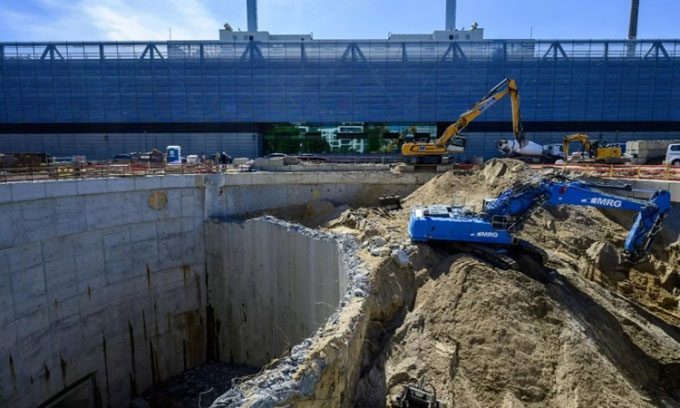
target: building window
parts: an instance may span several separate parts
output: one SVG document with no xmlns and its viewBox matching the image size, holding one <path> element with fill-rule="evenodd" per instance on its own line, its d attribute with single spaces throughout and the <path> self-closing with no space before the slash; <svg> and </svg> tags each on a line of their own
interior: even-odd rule
<svg viewBox="0 0 680 408">
<path fill-rule="evenodd" d="M 453 39 L 453 35 L 449 35 L 449 40 L 452 40 Z"/>
<path fill-rule="evenodd" d="M 466 34 L 466 39 L 469 40 L 470 39 L 470 35 L 468 34 Z"/>
</svg>

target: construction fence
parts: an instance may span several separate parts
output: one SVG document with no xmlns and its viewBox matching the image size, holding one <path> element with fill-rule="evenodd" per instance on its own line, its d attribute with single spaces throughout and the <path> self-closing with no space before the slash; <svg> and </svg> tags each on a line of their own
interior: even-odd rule
<svg viewBox="0 0 680 408">
<path fill-rule="evenodd" d="M 565 171 L 572 173 L 581 173 L 591 177 L 610 178 L 614 179 L 618 178 L 633 179 L 665 180 L 670 181 L 680 181 L 680 166 L 664 165 L 648 165 L 608 164 L 576 163 L 574 164 L 550 164 L 532 165 L 531 167 L 537 169 L 555 169 Z"/>
</svg>

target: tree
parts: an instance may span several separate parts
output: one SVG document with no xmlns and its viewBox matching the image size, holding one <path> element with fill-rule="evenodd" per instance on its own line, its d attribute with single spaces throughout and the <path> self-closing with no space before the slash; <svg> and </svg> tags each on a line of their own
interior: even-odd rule
<svg viewBox="0 0 680 408">
<path fill-rule="evenodd" d="M 382 150 L 384 143 L 383 135 L 388 131 L 387 127 L 383 124 L 376 124 L 367 126 L 365 131 L 367 135 L 367 140 L 366 153 L 378 153 Z"/>
<path fill-rule="evenodd" d="M 264 141 L 265 153 L 283 153 L 288 154 L 311 153 L 325 153 L 330 152 L 330 145 L 319 134 L 311 135 L 300 135 L 300 129 L 295 126 L 288 124 L 272 124 L 264 131 Z"/>
</svg>

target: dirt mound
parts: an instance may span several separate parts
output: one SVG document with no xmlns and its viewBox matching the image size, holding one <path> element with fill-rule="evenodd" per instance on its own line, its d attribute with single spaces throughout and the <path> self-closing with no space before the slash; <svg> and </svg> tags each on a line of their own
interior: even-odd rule
<svg viewBox="0 0 680 408">
<path fill-rule="evenodd" d="M 652 399 L 641 392 L 636 385 L 599 351 L 596 342 L 589 338 L 586 328 L 575 322 L 563 305 L 551 297 L 549 289 L 517 272 L 494 269 L 470 256 L 444 259 L 433 272 L 430 279 L 418 291 L 414 306 L 394 335 L 385 367 L 387 383 L 392 395 L 398 393 L 402 383 L 408 379 L 426 377 L 436 387 L 440 399 L 450 406 L 470 407 L 575 406 L 589 407 L 594 406 L 653 406 Z M 639 379 L 652 375 L 639 353 L 630 356 L 632 365 L 640 366 Z M 602 313 L 596 306 L 584 313 Z M 612 331 L 623 334 L 614 321 Z M 621 342 L 615 338 L 610 342 Z"/>
<path fill-rule="evenodd" d="M 439 175 L 428 182 L 415 191 L 404 200 L 407 208 L 415 205 L 448 204 L 463 205 L 480 211 L 483 199 L 495 196 L 505 189 L 531 176 L 536 176 L 535 172 L 524 163 L 518 160 L 510 159 L 493 159 L 486 163 L 482 170 L 471 174 L 458 174 L 452 171 Z"/>
<path fill-rule="evenodd" d="M 547 207 L 536 210 L 526 223 L 525 228 L 515 235 L 544 249 L 563 267 L 570 267 L 578 271 L 584 276 L 659 313 L 664 319 L 676 325 L 680 324 L 680 258 L 677 244 L 667 248 L 657 244 L 648 261 L 636 265 L 622 264 L 621 252 L 628 230 L 595 208 L 565 206 L 561 207 Z M 406 213 L 412 205 L 445 204 L 463 205 L 480 212 L 484 198 L 495 197 L 504 190 L 516 184 L 541 177 L 539 173 L 533 170 L 521 161 L 509 159 L 491 159 L 481 171 L 468 175 L 456 175 L 450 172 L 440 175 L 421 187 L 405 199 Z M 600 255 L 588 255 L 588 249 L 597 244 L 606 248 L 610 251 L 603 266 Z M 619 213 L 614 215 L 618 218 L 629 219 L 629 215 Z M 610 253 L 613 248 L 618 253 Z"/>
<path fill-rule="evenodd" d="M 627 230 L 596 209 L 581 207 L 553 207 L 536 210 L 518 236 L 547 251 L 550 261 L 543 267 L 522 265 L 522 272 L 501 270 L 468 255 L 446 257 L 422 244 L 409 251 L 415 274 L 415 300 L 389 321 L 377 320 L 386 328 L 382 335 L 381 347 L 373 346 L 371 352 L 380 356 L 365 359 L 365 377 L 357 389 L 373 391 L 384 389 L 387 395 L 395 395 L 405 381 L 425 377 L 433 383 L 448 406 L 472 407 L 501 406 L 505 407 L 680 406 L 680 314 L 678 307 L 680 284 L 677 266 L 680 250 L 657 247 L 649 262 L 632 266 L 622 262 L 620 253 Z M 482 170 L 468 175 L 446 173 L 434 178 L 405 199 L 403 210 L 386 214 L 367 212 L 360 223 L 355 223 L 356 233 L 370 247 L 369 237 L 383 237 L 387 248 L 409 248 L 406 227 L 410 209 L 415 205 L 440 204 L 458 204 L 479 211 L 484 198 L 494 197 L 511 185 L 542 176 L 519 161 L 503 159 L 489 161 Z M 363 406 L 378 404 L 376 398 L 360 392 L 356 399 Z"/>
</svg>

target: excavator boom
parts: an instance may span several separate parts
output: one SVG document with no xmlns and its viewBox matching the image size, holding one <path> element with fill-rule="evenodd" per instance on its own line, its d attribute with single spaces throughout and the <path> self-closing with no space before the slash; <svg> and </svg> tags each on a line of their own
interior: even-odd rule
<svg viewBox="0 0 680 408">
<path fill-rule="evenodd" d="M 460 207 L 439 206 L 417 207 L 412 211 L 409 227 L 409 233 L 413 241 L 426 242 L 431 240 L 493 244 L 512 244 L 515 240 L 511 233 L 521 230 L 526 220 L 534 210 L 542 205 L 568 205 L 585 206 L 637 212 L 636 219 L 628 234 L 624 247 L 624 256 L 633 263 L 645 257 L 655 235 L 659 232 L 662 222 L 669 212 L 671 205 L 669 192 L 665 190 L 656 191 L 648 201 L 625 197 L 607 193 L 599 190 L 601 186 L 589 184 L 579 181 L 556 181 L 548 179 L 535 179 L 504 191 L 497 198 L 486 200 L 482 214 L 471 213 Z"/>
<path fill-rule="evenodd" d="M 507 95 L 511 96 L 513 132 L 516 141 L 522 145 L 525 143 L 524 134 L 520 115 L 519 94 L 515 79 L 504 79 L 478 101 L 467 111 L 461 114 L 457 121 L 447 127 L 439 138 L 432 142 L 425 143 L 421 142 L 405 143 L 402 146 L 402 155 L 413 162 L 417 163 L 419 158 L 430 157 L 435 158 L 435 162 L 439 163 L 444 156 L 448 154 L 447 147 L 452 140 L 475 119 L 485 111 Z"/>
</svg>

